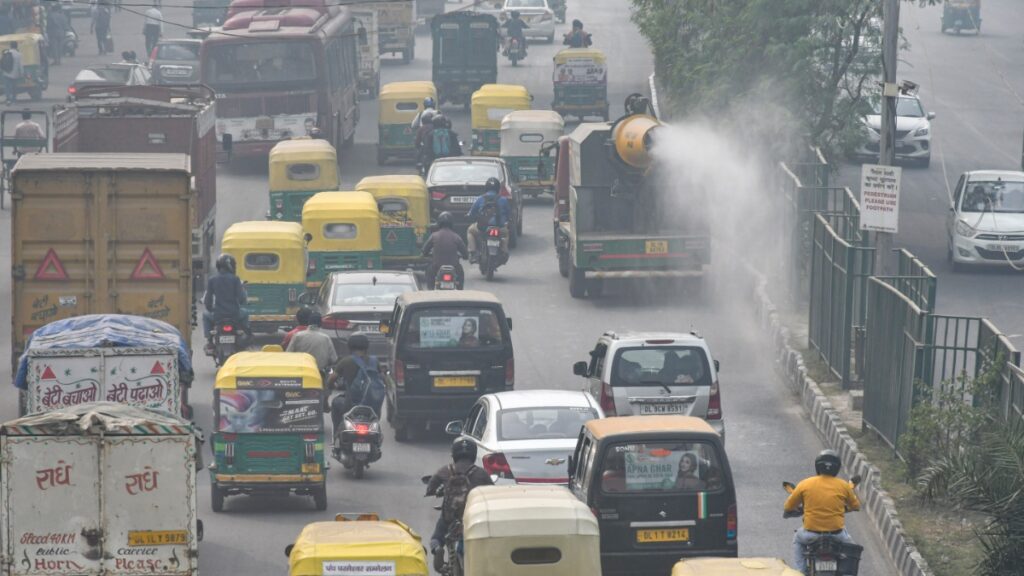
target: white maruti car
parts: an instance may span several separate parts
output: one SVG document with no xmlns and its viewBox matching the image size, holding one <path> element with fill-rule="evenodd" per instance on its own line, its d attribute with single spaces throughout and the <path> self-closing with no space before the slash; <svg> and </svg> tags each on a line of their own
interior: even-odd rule
<svg viewBox="0 0 1024 576">
<path fill-rule="evenodd" d="M 955 189 L 947 221 L 948 243 L 948 258 L 955 271 L 967 265 L 998 265 L 1024 267 L 1024 172 L 986 170 L 966 172 L 960 178 Z"/>
<path fill-rule="evenodd" d="M 917 95 L 900 95 L 897 100 L 896 159 L 913 162 L 923 167 L 929 166 L 931 155 L 931 120 L 935 118 L 935 113 L 925 111 Z M 866 141 L 856 150 L 855 155 L 862 159 L 878 159 L 880 143 L 881 115 L 879 101 L 874 99 L 874 112 L 863 119 L 867 135 Z"/>
</svg>

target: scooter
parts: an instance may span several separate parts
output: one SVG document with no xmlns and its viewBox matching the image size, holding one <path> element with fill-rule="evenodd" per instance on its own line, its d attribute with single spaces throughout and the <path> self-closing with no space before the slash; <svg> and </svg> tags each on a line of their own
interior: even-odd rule
<svg viewBox="0 0 1024 576">
<path fill-rule="evenodd" d="M 501 229 L 495 226 L 488 226 L 485 233 L 486 239 L 486 244 L 484 249 L 480 250 L 479 263 L 479 267 L 481 274 L 485 276 L 488 281 L 493 280 L 494 273 L 498 267 L 506 263 L 508 259 L 508 254 L 501 251 Z"/>
<path fill-rule="evenodd" d="M 457 520 L 448 526 L 444 544 L 445 562 L 441 572 L 442 576 L 464 576 L 463 558 L 461 553 L 462 543 L 462 522 Z M 433 496 L 441 499 L 442 503 L 432 506 L 436 511 L 442 510 L 444 495 L 444 484 L 441 484 L 433 494 L 427 493 L 425 497 Z M 432 475 L 421 476 L 421 483 L 429 485 Z"/>
<path fill-rule="evenodd" d="M 434 290 L 460 290 L 463 288 L 462 283 L 459 278 L 455 267 L 451 265 L 442 265 L 439 269 L 435 277 Z"/>
<path fill-rule="evenodd" d="M 63 54 L 69 57 L 74 57 L 78 46 L 78 34 L 72 29 L 68 29 L 65 33 L 62 45 Z"/>
<path fill-rule="evenodd" d="M 847 544 L 829 536 L 824 535 L 804 548 L 805 568 L 805 576 L 857 576 L 860 555 L 864 547 L 854 544 Z M 800 517 L 804 514 L 802 505 L 792 512 L 784 512 L 783 517 L 788 518 Z M 795 489 L 795 484 L 784 480 L 783 487 L 790 495 Z M 860 483 L 862 478 L 858 475 L 854 475 L 849 482 L 853 488 Z"/>
<path fill-rule="evenodd" d="M 217 367 L 222 366 L 231 356 L 247 347 L 248 335 L 232 320 L 221 320 L 216 323 L 215 329 L 211 332 L 212 340 L 212 348 L 207 349 L 208 355 L 212 356 Z"/>
<path fill-rule="evenodd" d="M 378 417 L 374 410 L 367 406 L 359 405 L 350 409 L 343 417 L 343 427 L 334 434 L 332 456 L 343 465 L 345 469 L 353 471 L 355 478 L 361 479 L 370 463 L 378 461 L 382 454 L 381 449 L 382 439 Z"/>
</svg>

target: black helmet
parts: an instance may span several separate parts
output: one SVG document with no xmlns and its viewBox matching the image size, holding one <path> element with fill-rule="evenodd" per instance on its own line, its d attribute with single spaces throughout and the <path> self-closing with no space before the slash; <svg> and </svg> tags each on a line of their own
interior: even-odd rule
<svg viewBox="0 0 1024 576">
<path fill-rule="evenodd" d="M 432 119 L 432 123 L 434 127 L 439 127 L 444 128 L 447 120 L 443 114 L 438 113 L 434 115 Z"/>
<path fill-rule="evenodd" d="M 435 101 L 433 97 L 427 96 L 429 97 L 424 98 L 423 103 L 424 108 L 426 109 L 431 108 L 435 108 Z"/>
<path fill-rule="evenodd" d="M 519 18 L 520 16 L 520 12 L 516 10 L 512 10 L 511 13 L 511 17 L 514 18 Z"/>
<path fill-rule="evenodd" d="M 841 468 L 841 460 L 838 454 L 834 450 L 826 449 L 819 453 L 814 462 L 816 473 L 820 475 L 824 474 L 831 476 L 837 476 Z"/>
<path fill-rule="evenodd" d="M 349 338 L 347 343 L 349 351 L 368 351 L 369 347 L 369 341 L 366 335 L 356 333 Z"/>
<path fill-rule="evenodd" d="M 421 114 L 420 119 L 421 124 L 431 124 L 436 113 L 432 110 L 428 109 Z"/>
<path fill-rule="evenodd" d="M 453 225 L 453 217 L 451 213 L 447 211 L 440 214 L 437 218 L 437 223 L 438 227 L 443 228 L 451 228 Z"/>
<path fill-rule="evenodd" d="M 493 192 L 495 193 L 499 193 L 501 189 L 501 182 L 495 177 L 490 177 L 486 182 L 484 187 L 485 189 L 485 193 Z"/>
<path fill-rule="evenodd" d="M 572 22 L 572 28 L 575 29 L 582 29 L 583 25 L 582 21 L 578 19 L 574 19 Z"/>
<path fill-rule="evenodd" d="M 234 274 L 236 271 L 236 261 L 234 257 L 227 253 L 219 255 L 216 261 L 216 269 L 220 272 Z"/>
<path fill-rule="evenodd" d="M 467 438 L 463 437 L 459 437 L 453 441 L 451 448 L 451 452 L 453 463 L 463 459 L 471 462 L 475 462 L 477 453 L 477 448 L 476 444 Z"/>
</svg>

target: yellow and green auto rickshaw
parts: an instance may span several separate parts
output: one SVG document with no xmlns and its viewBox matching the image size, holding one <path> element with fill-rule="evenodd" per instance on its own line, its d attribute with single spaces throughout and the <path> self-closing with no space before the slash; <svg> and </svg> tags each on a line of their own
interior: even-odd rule
<svg viewBox="0 0 1024 576">
<path fill-rule="evenodd" d="M 41 100 L 43 91 L 47 89 L 49 82 L 49 64 L 44 37 L 38 33 L 25 32 L 0 36 L 0 49 L 7 49 L 11 42 L 16 42 L 18 51 L 22 54 L 23 75 L 17 84 L 17 94 L 28 93 L 32 101 Z M 1 92 L 4 86 L 0 86 Z"/>
<path fill-rule="evenodd" d="M 368 192 L 352 191 L 348 192 L 321 192 L 309 199 L 303 208 L 302 222 L 308 253 L 308 263 L 306 279 L 307 288 L 318 288 L 329 273 L 336 271 L 371 269 L 382 269 L 381 254 L 380 216 L 375 198 Z"/>
<path fill-rule="evenodd" d="M 211 500 L 214 513 L 223 511 L 225 497 L 238 494 L 252 495 L 293 493 L 313 496 L 317 511 L 327 508 L 324 445 L 323 383 L 315 359 L 307 353 L 269 352 L 238 352 L 231 356 L 217 372 L 213 402 L 215 425 L 212 445 L 214 461 L 211 465 Z"/>
<path fill-rule="evenodd" d="M 500 132 L 502 120 L 508 113 L 518 110 L 530 110 L 532 98 L 527 89 L 521 85 L 499 84 L 486 84 L 472 94 L 471 109 L 472 143 L 471 150 L 472 155 L 491 156 L 500 156 Z"/>
<path fill-rule="evenodd" d="M 784 561 L 774 558 L 722 558 L 704 557 L 704 558 L 682 559 L 674 565 L 671 576 L 803 576 L 800 572 L 788 567 Z"/>
<path fill-rule="evenodd" d="M 294 222 L 258 221 L 233 223 L 225 232 L 222 239 L 222 251 L 236 258 L 238 276 L 244 282 L 248 299 L 245 309 L 248 313 L 250 326 L 255 334 L 273 334 L 282 329 L 287 330 L 294 326 L 294 316 L 299 306 L 298 298 L 305 290 L 306 266 L 306 249 L 301 224 Z"/>
<path fill-rule="evenodd" d="M 356 185 L 356 190 L 371 193 L 376 199 L 380 216 L 382 255 L 382 261 L 385 268 L 398 269 L 425 266 L 427 262 L 421 255 L 421 249 L 429 234 L 430 218 L 428 189 L 423 179 L 415 175 L 386 175 L 366 177 Z"/>
<path fill-rule="evenodd" d="M 521 110 L 509 113 L 502 121 L 500 137 L 501 143 L 500 155 L 508 167 L 514 181 L 524 193 L 535 197 L 544 192 L 553 192 L 555 180 L 555 159 L 551 154 L 541 154 L 542 146 L 553 146 L 564 133 L 564 121 L 558 113 L 548 110 Z"/>
<path fill-rule="evenodd" d="M 392 158 L 414 161 L 416 157 L 415 136 L 416 131 L 412 127 L 413 120 L 423 109 L 423 102 L 426 97 L 437 98 L 437 92 L 433 83 L 428 81 L 389 82 L 381 88 L 379 99 L 378 141 L 377 156 L 378 165 L 382 165 Z"/>
<path fill-rule="evenodd" d="M 568 48 L 560 51 L 553 57 L 554 63 L 553 80 L 554 98 L 551 109 L 561 114 L 563 118 L 574 117 L 582 121 L 587 117 L 599 117 L 606 121 L 609 117 L 609 105 L 607 97 L 607 67 L 605 54 L 599 50 L 588 48 Z"/>
<path fill-rule="evenodd" d="M 322 576 L 342 574 L 367 574 L 399 576 L 429 576 L 426 554 L 419 535 L 399 520 L 380 520 L 376 514 L 338 514 L 333 522 L 317 522 L 306 525 L 294 543 L 285 547 L 285 553 L 289 560 L 289 576 Z"/>
<path fill-rule="evenodd" d="M 278 142 L 269 153 L 269 166 L 270 202 L 269 219 L 300 222 L 304 203 L 317 192 L 339 190 L 337 151 L 327 140 L 303 138 Z"/>
</svg>

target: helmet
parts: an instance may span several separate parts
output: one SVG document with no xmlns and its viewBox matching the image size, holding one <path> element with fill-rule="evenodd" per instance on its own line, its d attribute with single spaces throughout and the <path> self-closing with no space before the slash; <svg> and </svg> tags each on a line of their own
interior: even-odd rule
<svg viewBox="0 0 1024 576">
<path fill-rule="evenodd" d="M 309 136 L 313 139 L 323 139 L 322 131 L 318 127 L 314 126 L 309 131 Z"/>
<path fill-rule="evenodd" d="M 437 219 L 437 223 L 438 227 L 445 228 L 451 228 L 453 224 L 453 218 L 451 213 L 447 211 L 440 213 Z"/>
<path fill-rule="evenodd" d="M 446 117 L 442 114 L 439 113 L 434 115 L 432 119 L 432 123 L 434 127 L 441 127 L 441 128 L 445 127 L 446 121 L 447 121 Z"/>
<path fill-rule="evenodd" d="M 453 462 L 461 460 L 466 460 L 475 462 L 477 453 L 477 445 L 469 439 L 461 437 L 454 440 L 451 447 L 451 453 Z"/>
<path fill-rule="evenodd" d="M 493 192 L 495 193 L 499 193 L 501 188 L 501 182 L 495 177 L 490 177 L 486 182 L 484 187 L 485 189 L 485 193 Z"/>
<path fill-rule="evenodd" d="M 349 338 L 347 343 L 349 351 L 368 351 L 369 347 L 369 340 L 365 335 L 356 333 Z"/>
<path fill-rule="evenodd" d="M 841 460 L 839 456 L 835 451 L 827 449 L 819 453 L 814 462 L 816 473 L 820 475 L 824 474 L 831 476 L 837 476 L 841 468 Z"/>
<path fill-rule="evenodd" d="M 578 19 L 574 19 L 572 22 L 572 28 L 575 29 L 582 29 L 583 25 L 582 21 Z"/>
<path fill-rule="evenodd" d="M 298 310 L 296 314 L 296 320 L 298 325 L 303 326 L 308 326 L 310 316 L 312 312 L 311 308 L 303 307 Z"/>
<path fill-rule="evenodd" d="M 216 263 L 216 268 L 218 272 L 234 274 L 236 270 L 236 261 L 234 257 L 226 253 L 218 256 Z"/>
<path fill-rule="evenodd" d="M 424 98 L 423 105 L 425 109 L 435 108 L 436 105 L 433 97 L 427 96 L 429 97 Z"/>
<path fill-rule="evenodd" d="M 428 109 L 421 114 L 420 119 L 421 125 L 426 124 L 431 124 L 433 119 L 435 116 L 435 111 Z"/>
<path fill-rule="evenodd" d="M 511 17 L 514 18 L 519 18 L 520 16 L 520 12 L 516 10 L 512 10 L 514 11 L 511 11 Z"/>
</svg>

